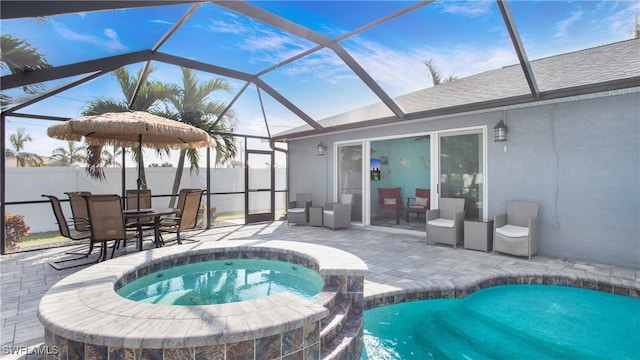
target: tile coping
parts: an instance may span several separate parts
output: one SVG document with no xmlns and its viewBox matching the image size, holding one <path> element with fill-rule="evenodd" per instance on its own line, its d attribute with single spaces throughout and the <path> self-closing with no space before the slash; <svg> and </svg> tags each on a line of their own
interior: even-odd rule
<svg viewBox="0 0 640 360">
<path fill-rule="evenodd" d="M 276 240 L 266 241 L 249 240 L 229 242 L 202 242 L 172 247 L 158 248 L 116 258 L 94 265 L 70 275 L 52 286 L 42 298 L 38 310 L 38 318 L 45 328 L 61 336 L 75 341 L 105 346 L 132 348 L 164 348 L 191 347 L 236 342 L 268 336 L 301 327 L 325 317 L 330 313 L 322 304 L 323 295 L 309 301 L 289 293 L 284 293 L 242 302 L 201 306 L 180 306 L 140 303 L 123 298 L 115 292 L 118 282 L 140 269 L 152 264 L 165 264 L 186 259 L 184 254 L 193 261 L 205 261 L 205 255 L 210 253 L 265 252 L 277 252 L 305 258 L 317 265 L 318 272 L 324 277 L 334 275 L 365 276 L 368 272 L 368 267 L 361 259 L 345 251 L 321 245 Z"/>
<path fill-rule="evenodd" d="M 504 285 L 545 285 L 574 287 L 610 293 L 640 299 L 640 284 L 636 281 L 626 281 L 609 277 L 598 277 L 547 271 L 534 272 L 528 271 L 519 272 L 505 271 L 507 273 L 497 273 L 462 277 L 454 282 L 450 281 L 435 282 L 430 284 L 419 285 L 413 284 L 405 288 L 397 288 L 383 291 L 365 296 L 365 309 L 371 309 L 376 307 L 417 300 L 462 298 L 474 292 L 488 287 Z"/>
</svg>

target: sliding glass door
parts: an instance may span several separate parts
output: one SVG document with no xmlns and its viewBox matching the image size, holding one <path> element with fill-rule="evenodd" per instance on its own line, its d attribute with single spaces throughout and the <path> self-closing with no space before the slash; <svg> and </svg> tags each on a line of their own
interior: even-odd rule
<svg viewBox="0 0 640 360">
<path fill-rule="evenodd" d="M 336 153 L 336 175 L 334 192 L 339 200 L 341 193 L 353 194 L 352 213 L 352 223 L 413 231 L 424 231 L 426 220 L 424 211 L 413 210 L 421 206 L 432 209 L 438 208 L 439 199 L 443 197 L 464 198 L 466 218 L 483 218 L 487 215 L 485 166 L 486 160 L 486 129 L 478 127 L 463 130 L 443 131 L 419 134 L 410 137 L 373 139 L 338 145 Z M 418 205 L 418 200 L 424 203 Z M 396 206 L 387 206 L 392 203 Z"/>
<path fill-rule="evenodd" d="M 339 145 L 337 149 L 337 154 L 338 158 L 337 165 L 337 182 L 336 187 L 338 196 L 337 199 L 340 200 L 340 194 L 352 194 L 352 209 L 351 220 L 355 223 L 362 223 L 363 196 L 363 145 L 359 143 L 350 145 Z"/>
<path fill-rule="evenodd" d="M 430 162 L 431 150 L 431 137 L 428 133 L 423 135 L 398 138 L 387 138 L 371 140 L 369 146 L 370 159 L 366 167 L 369 173 L 367 191 L 369 198 L 369 224 L 375 226 L 388 227 L 406 230 L 421 231 L 425 225 L 425 214 L 416 209 L 420 207 L 426 211 L 428 199 L 432 191 Z M 421 205 L 414 203 L 419 196 Z"/>
<path fill-rule="evenodd" d="M 485 213 L 484 165 L 485 151 L 484 137 L 482 129 L 468 131 L 441 133 L 439 137 L 439 164 L 438 183 L 439 197 L 464 198 L 466 218 L 483 218 Z"/>
</svg>

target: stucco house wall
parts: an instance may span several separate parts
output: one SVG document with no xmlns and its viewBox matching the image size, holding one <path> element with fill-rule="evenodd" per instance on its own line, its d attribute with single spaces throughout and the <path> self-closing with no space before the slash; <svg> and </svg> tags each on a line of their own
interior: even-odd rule
<svg viewBox="0 0 640 360">
<path fill-rule="evenodd" d="M 536 201 L 540 204 L 540 227 L 541 255 L 574 260 L 589 261 L 640 269 L 640 95 L 637 90 L 631 93 L 613 93 L 561 102 L 499 110 L 432 120 L 432 119 L 300 139 L 290 140 L 289 181 L 290 195 L 299 192 L 312 192 L 314 205 L 333 199 L 334 157 L 333 148 L 334 142 L 364 139 L 484 125 L 488 127 L 488 142 L 487 165 L 488 187 L 487 196 L 489 217 L 504 211 L 508 200 L 521 200 Z M 507 143 L 493 143 L 492 126 L 504 116 L 509 130 Z M 326 156 L 316 156 L 316 146 L 321 139 L 328 147 Z"/>
</svg>

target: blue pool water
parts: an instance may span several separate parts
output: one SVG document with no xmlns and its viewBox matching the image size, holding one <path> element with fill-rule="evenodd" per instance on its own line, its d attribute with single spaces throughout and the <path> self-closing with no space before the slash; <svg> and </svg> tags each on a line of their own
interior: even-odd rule
<svg viewBox="0 0 640 360">
<path fill-rule="evenodd" d="M 147 275 L 129 283 L 117 290 L 118 294 L 131 300 L 149 303 L 180 305 L 186 306 L 216 304 L 244 301 L 287 291 L 296 295 L 309 299 L 317 295 L 324 285 L 322 277 L 317 273 L 305 267 L 285 262 L 267 260 L 245 259 L 232 259 L 201 262 L 178 266 Z"/>
<path fill-rule="evenodd" d="M 381 360 L 400 359 L 582 359 L 640 359 L 640 299 L 583 289 L 555 286 L 527 285 L 510 285 L 493 287 L 478 291 L 462 299 L 444 299 L 409 302 L 377 308 L 365 311 L 364 349 L 361 359 Z"/>
</svg>

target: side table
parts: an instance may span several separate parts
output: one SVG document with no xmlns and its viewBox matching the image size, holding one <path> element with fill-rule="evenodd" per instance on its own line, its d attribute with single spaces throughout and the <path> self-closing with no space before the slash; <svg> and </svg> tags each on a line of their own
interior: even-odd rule
<svg viewBox="0 0 640 360">
<path fill-rule="evenodd" d="M 322 227 L 323 225 L 323 207 L 310 207 L 309 210 L 309 225 L 312 226 L 317 226 Z"/>
<path fill-rule="evenodd" d="M 465 219 L 464 224 L 464 248 L 466 249 L 479 250 L 487 252 L 492 249 L 493 243 L 493 226 L 494 222 L 493 220 L 473 219 Z"/>
</svg>

